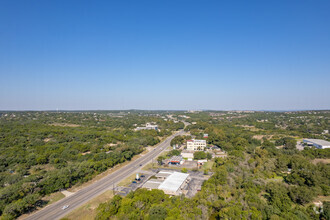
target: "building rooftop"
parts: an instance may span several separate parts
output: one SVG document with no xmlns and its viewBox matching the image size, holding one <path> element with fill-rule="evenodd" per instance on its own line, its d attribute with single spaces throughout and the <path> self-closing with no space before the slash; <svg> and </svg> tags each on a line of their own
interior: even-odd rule
<svg viewBox="0 0 330 220">
<path fill-rule="evenodd" d="M 190 140 L 187 140 L 187 142 L 191 142 L 202 143 L 206 143 L 206 140 L 203 140 L 194 139 Z"/>
<path fill-rule="evenodd" d="M 174 173 L 169 176 L 169 177 L 164 180 L 164 182 L 159 185 L 158 189 L 161 189 L 167 191 L 177 192 L 177 191 L 187 178 L 189 175 L 190 174 L 176 172 L 172 172 Z"/>
<path fill-rule="evenodd" d="M 155 175 L 157 178 L 162 177 L 167 177 L 171 175 L 172 173 L 173 175 L 173 171 L 161 171 L 159 172 Z"/>
<path fill-rule="evenodd" d="M 194 151 L 190 150 L 184 150 L 180 153 L 194 153 Z"/>
<path fill-rule="evenodd" d="M 303 139 L 306 141 L 314 143 L 318 145 L 326 146 L 330 146 L 330 142 L 325 140 L 319 139 Z"/>
<path fill-rule="evenodd" d="M 145 188 L 154 189 L 158 189 L 159 185 L 164 181 L 156 179 L 152 179 L 148 181 L 142 186 Z"/>
<path fill-rule="evenodd" d="M 172 156 L 170 159 L 170 161 L 181 161 L 183 159 L 182 156 Z"/>
</svg>

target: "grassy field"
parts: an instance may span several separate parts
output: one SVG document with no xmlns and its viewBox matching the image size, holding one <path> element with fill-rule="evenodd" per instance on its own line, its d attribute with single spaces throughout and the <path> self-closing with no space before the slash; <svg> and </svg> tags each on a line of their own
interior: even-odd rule
<svg viewBox="0 0 330 220">
<path fill-rule="evenodd" d="M 117 185 L 119 186 L 128 187 L 132 182 L 133 181 L 135 180 L 136 174 L 135 172 L 134 174 L 133 174 L 122 181 Z"/>
<path fill-rule="evenodd" d="M 203 164 L 203 169 L 205 170 L 209 170 L 213 167 L 214 161 L 209 161 Z"/>
<path fill-rule="evenodd" d="M 111 190 L 109 190 L 91 200 L 82 206 L 76 209 L 63 218 L 63 219 L 78 220 L 90 220 L 94 219 L 97 213 L 97 208 L 100 203 L 102 203 L 106 202 L 112 198 L 113 196 L 113 191 Z"/>
<path fill-rule="evenodd" d="M 150 163 L 148 164 L 142 168 L 142 170 L 146 170 L 147 172 L 147 170 L 160 168 L 161 166 L 158 165 L 158 163 Z"/>
<path fill-rule="evenodd" d="M 283 177 L 281 176 L 276 176 L 276 177 L 265 180 L 268 182 L 273 182 L 271 181 L 276 182 L 282 182 L 283 181 Z"/>
<path fill-rule="evenodd" d="M 54 193 L 50 195 L 43 198 L 45 200 L 49 201 L 48 204 L 48 205 L 58 201 L 66 197 L 65 196 L 64 194 L 60 192 L 55 192 L 57 193 Z"/>
</svg>

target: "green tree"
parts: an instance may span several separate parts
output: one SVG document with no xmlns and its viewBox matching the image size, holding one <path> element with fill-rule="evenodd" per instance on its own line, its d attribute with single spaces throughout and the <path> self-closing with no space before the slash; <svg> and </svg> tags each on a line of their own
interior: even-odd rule
<svg viewBox="0 0 330 220">
<path fill-rule="evenodd" d="M 290 210 L 291 204 L 291 200 L 288 195 L 288 191 L 286 187 L 282 184 L 281 183 L 277 183 L 271 182 L 266 187 L 266 191 L 269 195 L 269 202 L 274 208 L 274 212 L 275 214 L 279 214 L 282 212 L 286 212 Z"/>
<path fill-rule="evenodd" d="M 291 138 L 286 138 L 284 142 L 284 148 L 288 150 L 292 150 L 296 149 L 297 141 L 295 139 Z"/>
<path fill-rule="evenodd" d="M 150 208 L 149 215 L 149 219 L 152 220 L 164 220 L 167 216 L 167 211 L 164 207 L 159 205 L 155 205 Z"/>
<path fill-rule="evenodd" d="M 205 152 L 203 151 L 198 151 L 194 152 L 194 159 L 197 160 L 205 159 L 207 156 Z"/>
<path fill-rule="evenodd" d="M 182 153 L 181 152 L 180 150 L 173 149 L 175 150 L 172 150 L 166 155 L 170 157 L 174 156 L 178 156 Z"/>
<path fill-rule="evenodd" d="M 302 186 L 293 186 L 290 188 L 290 192 L 289 194 L 293 202 L 303 205 L 312 201 L 314 197 L 314 190 L 309 188 L 310 187 Z"/>
<path fill-rule="evenodd" d="M 159 156 L 157 159 L 158 164 L 161 165 L 163 164 L 163 160 L 166 158 L 162 156 Z"/>
</svg>

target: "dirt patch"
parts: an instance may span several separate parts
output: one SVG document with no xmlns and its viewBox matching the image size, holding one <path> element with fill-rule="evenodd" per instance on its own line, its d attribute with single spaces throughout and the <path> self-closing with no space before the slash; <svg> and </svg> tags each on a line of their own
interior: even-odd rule
<svg viewBox="0 0 330 220">
<path fill-rule="evenodd" d="M 45 138 L 43 141 L 46 143 L 52 140 L 52 138 Z"/>
<path fill-rule="evenodd" d="M 254 135 L 253 138 L 260 140 L 262 140 L 265 136 L 266 139 L 270 139 L 275 135 Z"/>
<path fill-rule="evenodd" d="M 75 194 L 66 190 L 62 190 L 61 193 L 65 195 L 65 197 L 67 197 L 73 194 Z"/>
<path fill-rule="evenodd" d="M 31 174 L 34 174 L 40 171 L 40 170 L 51 171 L 51 170 L 55 170 L 55 167 L 53 165 L 49 164 L 45 164 L 43 165 L 36 165 L 31 167 L 30 170 L 29 170 Z"/>
<path fill-rule="evenodd" d="M 311 161 L 313 164 L 321 163 L 328 164 L 330 163 L 330 159 L 315 159 Z"/>
<path fill-rule="evenodd" d="M 110 147 L 114 146 L 117 146 L 118 144 L 119 143 L 115 144 L 113 143 L 109 143 L 105 145 Z"/>
<path fill-rule="evenodd" d="M 316 200 L 321 201 L 330 201 L 330 196 L 318 196 Z"/>
<path fill-rule="evenodd" d="M 146 150 L 149 152 L 153 150 L 155 148 L 153 147 L 149 146 L 145 148 L 147 149 Z"/>
<path fill-rule="evenodd" d="M 54 126 L 67 127 L 80 127 L 80 125 L 67 123 L 54 123 L 50 125 Z"/>
<path fill-rule="evenodd" d="M 255 131 L 259 131 L 263 130 L 255 127 L 256 126 L 242 125 L 238 125 L 238 127 L 242 127 L 246 129 L 246 130 Z"/>
<path fill-rule="evenodd" d="M 80 154 L 83 155 L 90 154 L 92 152 L 88 151 Z"/>
</svg>

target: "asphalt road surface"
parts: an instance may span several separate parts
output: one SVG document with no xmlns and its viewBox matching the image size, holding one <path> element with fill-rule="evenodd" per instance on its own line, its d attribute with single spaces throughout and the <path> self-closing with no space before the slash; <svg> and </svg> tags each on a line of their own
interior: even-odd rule
<svg viewBox="0 0 330 220">
<path fill-rule="evenodd" d="M 182 130 L 172 135 L 159 144 L 158 146 L 146 154 L 139 158 L 131 162 L 125 166 L 101 179 L 94 183 L 82 189 L 67 197 L 62 199 L 57 202 L 45 207 L 39 211 L 24 219 L 31 220 L 50 220 L 59 219 L 63 217 L 75 209 L 79 207 L 90 200 L 106 191 L 113 188 L 113 186 L 117 184 L 137 171 L 143 166 L 150 162 L 154 159 L 170 145 L 170 141 L 177 135 L 181 135 L 185 132 Z M 61 208 L 65 206 L 69 206 L 65 209 Z"/>
</svg>

